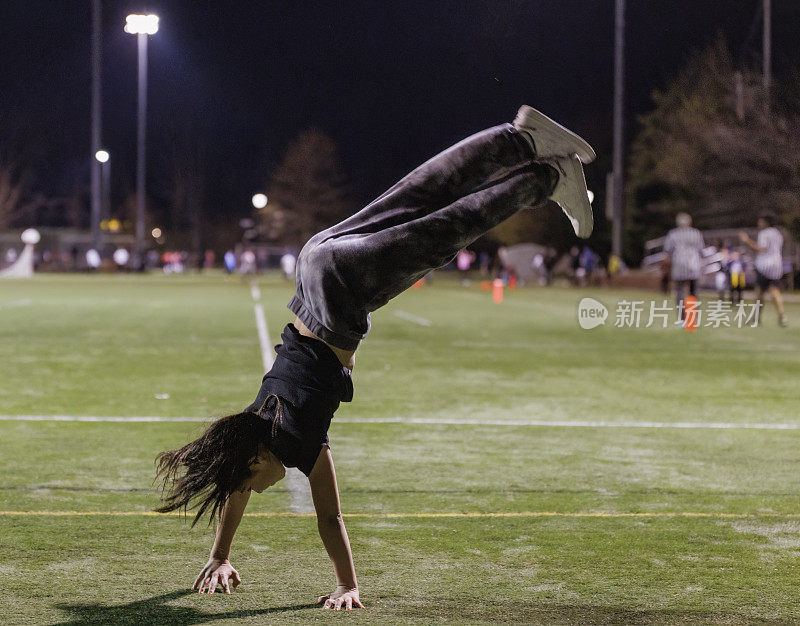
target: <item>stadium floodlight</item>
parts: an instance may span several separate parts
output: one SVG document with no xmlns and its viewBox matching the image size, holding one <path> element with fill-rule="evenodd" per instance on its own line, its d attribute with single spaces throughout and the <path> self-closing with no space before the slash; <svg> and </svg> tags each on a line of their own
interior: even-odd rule
<svg viewBox="0 0 800 626">
<path fill-rule="evenodd" d="M 95 153 L 95 158 L 98 162 L 102 163 L 106 163 L 109 160 L 110 156 L 108 152 L 104 150 L 100 150 Z"/>
<path fill-rule="evenodd" d="M 124 31 L 137 35 L 138 49 L 138 94 L 137 127 L 136 223 L 133 259 L 134 267 L 137 271 L 143 267 L 143 256 L 145 241 L 145 206 L 146 166 L 145 162 L 146 144 L 147 61 L 147 47 L 148 35 L 153 35 L 158 31 L 159 23 L 158 16 L 150 14 L 146 15 L 132 14 L 127 16 Z"/>
<path fill-rule="evenodd" d="M 261 209 L 265 207 L 268 203 L 268 199 L 266 195 L 262 193 L 258 193 L 252 196 L 252 202 L 253 206 L 257 209 Z"/>
<path fill-rule="evenodd" d="M 159 17 L 155 15 L 151 14 L 144 15 L 140 14 L 131 14 L 126 17 L 126 24 L 124 28 L 125 32 L 132 34 L 138 34 L 153 35 L 158 31 L 159 23 Z"/>
</svg>

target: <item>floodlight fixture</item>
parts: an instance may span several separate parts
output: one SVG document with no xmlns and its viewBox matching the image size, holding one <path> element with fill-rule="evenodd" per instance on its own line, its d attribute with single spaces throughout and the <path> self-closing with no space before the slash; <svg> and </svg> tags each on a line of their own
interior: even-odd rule
<svg viewBox="0 0 800 626">
<path fill-rule="evenodd" d="M 131 14 L 126 17 L 126 23 L 124 28 L 125 32 L 132 34 L 138 34 L 153 35 L 158 31 L 159 23 L 159 17 L 155 15 L 151 14 L 144 15 L 140 14 Z"/>
</svg>

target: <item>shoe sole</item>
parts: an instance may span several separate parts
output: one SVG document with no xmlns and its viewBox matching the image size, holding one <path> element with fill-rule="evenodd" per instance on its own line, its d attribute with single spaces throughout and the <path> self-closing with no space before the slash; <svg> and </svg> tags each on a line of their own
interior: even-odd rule
<svg viewBox="0 0 800 626">
<path fill-rule="evenodd" d="M 582 163 L 587 164 L 595 160 L 596 154 L 590 145 L 578 135 L 567 129 L 537 110 L 527 105 L 522 105 L 514 121 L 514 127 L 528 129 L 535 135 L 542 135 L 552 141 L 560 143 L 566 142 L 568 146 L 566 154 L 553 156 L 567 157 L 572 154 L 577 154 Z"/>
<path fill-rule="evenodd" d="M 577 207 L 573 207 L 569 210 L 559 203 L 563 211 L 570 221 L 577 236 L 584 239 L 588 238 L 591 234 L 593 230 L 593 211 L 587 194 L 578 193 L 576 197 Z M 586 189 L 585 177 L 579 159 L 571 158 L 564 165 L 565 169 L 570 168 L 569 174 L 576 180 L 583 183 L 583 189 Z M 573 210 L 577 208 L 577 212 Z"/>
</svg>

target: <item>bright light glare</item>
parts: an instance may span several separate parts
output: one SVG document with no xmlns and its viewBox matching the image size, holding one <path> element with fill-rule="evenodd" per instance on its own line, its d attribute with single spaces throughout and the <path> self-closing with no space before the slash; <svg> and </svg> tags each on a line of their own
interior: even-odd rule
<svg viewBox="0 0 800 626">
<path fill-rule="evenodd" d="M 41 239 L 40 233 L 37 230 L 32 228 L 27 228 L 21 235 L 21 240 L 26 244 L 36 245 Z"/>
<path fill-rule="evenodd" d="M 587 190 L 589 200 L 590 204 L 593 202 L 594 198 L 594 194 L 591 190 Z"/>
<path fill-rule="evenodd" d="M 113 258 L 114 262 L 121 266 L 126 265 L 130 258 L 130 254 L 127 249 L 123 248 L 118 248 L 113 254 Z"/>
<path fill-rule="evenodd" d="M 158 30 L 159 24 L 159 20 L 158 16 L 150 14 L 149 15 L 131 14 L 126 17 L 126 24 L 124 28 L 125 32 L 133 34 L 146 34 L 150 35 L 155 34 Z"/>
<path fill-rule="evenodd" d="M 157 228 L 153 228 L 151 233 L 154 238 L 157 239 L 161 237 L 162 235 L 162 231 L 160 228 L 156 227 Z"/>
<path fill-rule="evenodd" d="M 95 157 L 97 161 L 101 163 L 105 163 L 109 160 L 110 156 L 108 152 L 104 150 L 100 150 L 96 152 Z"/>
<path fill-rule="evenodd" d="M 257 193 L 252 198 L 252 203 L 255 208 L 260 209 L 265 207 L 268 203 L 268 199 L 266 195 L 262 193 Z"/>
<path fill-rule="evenodd" d="M 86 253 L 85 257 L 88 266 L 94 269 L 98 268 L 101 264 L 101 257 L 99 253 L 94 249 L 89 249 Z"/>
</svg>

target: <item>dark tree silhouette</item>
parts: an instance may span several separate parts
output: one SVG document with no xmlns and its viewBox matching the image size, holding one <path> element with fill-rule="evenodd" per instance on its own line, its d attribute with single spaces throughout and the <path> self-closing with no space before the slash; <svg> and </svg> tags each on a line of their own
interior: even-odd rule
<svg viewBox="0 0 800 626">
<path fill-rule="evenodd" d="M 283 244 L 297 246 L 301 245 L 317 232 L 336 223 L 355 212 L 357 207 L 353 201 L 348 184 L 339 160 L 336 144 L 327 134 L 315 127 L 301 132 L 288 146 L 282 161 L 270 177 L 268 185 L 269 204 L 258 212 L 262 235 L 267 240 Z"/>
<path fill-rule="evenodd" d="M 192 124 L 187 124 L 173 137 L 172 170 L 173 175 L 171 192 L 172 210 L 170 215 L 172 231 L 175 233 L 188 230 L 190 242 L 188 242 L 198 263 L 203 257 L 206 235 L 205 229 L 206 209 L 206 142 L 196 131 Z"/>
<path fill-rule="evenodd" d="M 31 198 L 29 192 L 29 185 L 32 178 L 31 172 L 10 159 L 0 156 L 0 230 L 11 227 L 21 217 L 32 208 L 32 203 L 37 206 L 39 202 L 35 198 Z"/>
<path fill-rule="evenodd" d="M 796 157 L 800 148 L 800 110 L 797 100 L 781 96 L 783 87 L 777 86 L 773 98 L 775 105 L 768 114 L 764 108 L 764 94 L 759 74 L 746 70 L 737 72 L 724 42 L 720 40 L 704 53 L 694 55 L 676 79 L 663 91 L 653 92 L 654 110 L 639 118 L 640 129 L 631 146 L 626 204 L 627 224 L 630 257 L 637 258 L 644 240 L 661 235 L 674 225 L 674 215 L 681 210 L 690 213 L 699 228 L 728 228 L 754 225 L 758 214 L 766 209 L 774 212 L 790 227 L 800 222 L 800 166 Z"/>
</svg>

